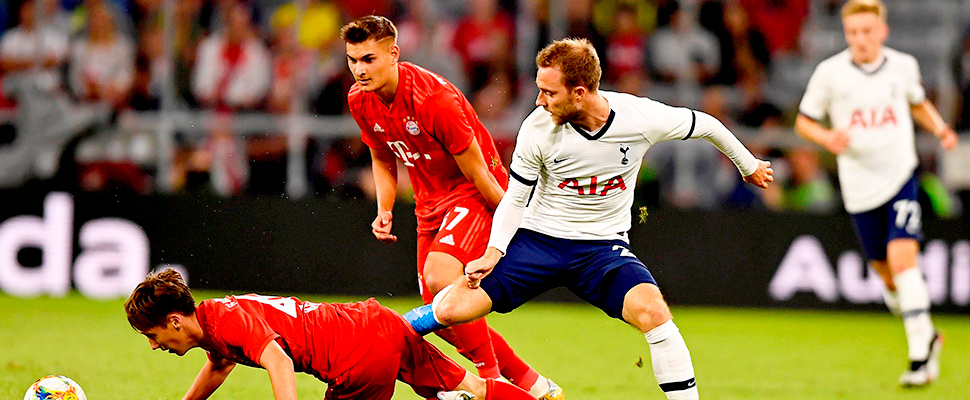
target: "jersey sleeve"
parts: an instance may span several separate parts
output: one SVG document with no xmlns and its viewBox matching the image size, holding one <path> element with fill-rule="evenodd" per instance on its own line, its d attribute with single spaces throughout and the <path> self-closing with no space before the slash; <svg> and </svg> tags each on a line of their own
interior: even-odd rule
<svg viewBox="0 0 970 400">
<path fill-rule="evenodd" d="M 527 186 L 534 186 L 537 182 L 542 164 L 541 150 L 533 135 L 539 130 L 535 127 L 534 117 L 538 114 L 534 113 L 524 121 L 517 136 L 516 143 L 512 156 L 509 168 L 511 178 L 514 179 Z"/>
<path fill-rule="evenodd" d="M 669 140 L 685 140 L 692 137 L 696 129 L 696 116 L 691 109 L 680 107 L 675 107 L 647 98 L 636 98 L 637 105 L 636 109 L 639 114 L 639 121 L 646 121 L 642 134 L 652 145 Z"/>
<path fill-rule="evenodd" d="M 818 66 L 811 76 L 798 109 L 800 114 L 817 121 L 823 120 L 827 113 L 830 101 L 829 92 L 827 86 L 827 73 L 822 64 Z"/>
<path fill-rule="evenodd" d="M 364 122 L 362 115 L 360 115 L 360 111 L 355 109 L 355 107 L 351 107 L 351 114 L 361 131 L 361 139 L 369 148 L 376 148 L 381 146 L 381 142 L 374 131 Z"/>
<path fill-rule="evenodd" d="M 263 351 L 270 342 L 281 336 L 271 329 L 267 322 L 250 314 L 239 307 L 234 307 L 224 312 L 220 321 L 216 340 L 222 341 L 228 346 L 240 348 L 247 358 L 258 364 Z"/>
<path fill-rule="evenodd" d="M 907 74 L 905 85 L 906 83 L 905 91 L 907 100 L 909 103 L 914 105 L 919 104 L 926 100 L 925 90 L 922 84 L 922 79 L 918 62 L 914 57 L 911 56 L 907 58 L 909 64 L 909 68 L 907 68 L 908 76 Z"/>
<path fill-rule="evenodd" d="M 457 154 L 467 149 L 475 138 L 470 118 L 462 107 L 463 99 L 456 93 L 448 91 L 441 91 L 430 98 L 425 104 L 426 115 L 430 124 L 430 134 L 435 137 L 450 154 Z"/>
</svg>

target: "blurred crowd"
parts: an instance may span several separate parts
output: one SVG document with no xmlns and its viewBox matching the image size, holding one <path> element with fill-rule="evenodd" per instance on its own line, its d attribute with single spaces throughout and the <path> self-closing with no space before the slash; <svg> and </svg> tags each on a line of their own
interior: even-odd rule
<svg viewBox="0 0 970 400">
<path fill-rule="evenodd" d="M 744 186 L 732 164 L 704 141 L 657 145 L 647 156 L 637 201 L 652 208 L 669 206 L 710 210 L 729 208 L 825 213 L 841 211 L 832 156 L 796 138 L 790 127 L 797 109 L 797 97 L 772 96 L 776 60 L 804 59 L 804 27 L 819 11 L 837 15 L 839 1 L 779 0 L 262 0 L 171 0 L 173 18 L 167 20 L 164 0 L 8 0 L 0 6 L 0 187 L 49 186 L 62 190 L 156 193 L 163 179 L 174 192 L 224 195 L 285 195 L 290 158 L 288 137 L 280 132 L 239 135 L 233 131 L 233 117 L 240 114 L 346 116 L 346 92 L 352 84 L 338 30 L 346 22 L 369 13 L 389 16 L 398 25 L 402 59 L 415 62 L 445 76 L 463 90 L 507 157 L 513 146 L 516 126 L 488 121 L 519 121 L 534 105 L 534 53 L 554 37 L 581 36 L 592 40 L 604 64 L 604 89 L 628 92 L 706 111 L 726 123 L 758 156 L 772 161 L 779 183 L 766 192 Z M 371 196 L 369 151 L 356 134 L 337 137 L 309 135 L 305 148 L 305 170 L 310 192 L 318 196 L 360 198 Z M 202 135 L 177 131 L 166 177 L 156 170 L 158 139 L 154 133 L 124 136 L 118 122 L 126 113 L 158 111 L 162 108 L 211 112 L 219 122 Z M 959 211 L 956 189 L 944 187 L 934 175 L 938 162 L 931 151 L 923 165 L 927 202 L 938 215 L 947 216 Z M 951 63 L 955 80 L 964 95 L 970 90 L 970 29 L 961 39 Z M 970 105 L 956 105 L 958 129 L 970 126 Z"/>
</svg>

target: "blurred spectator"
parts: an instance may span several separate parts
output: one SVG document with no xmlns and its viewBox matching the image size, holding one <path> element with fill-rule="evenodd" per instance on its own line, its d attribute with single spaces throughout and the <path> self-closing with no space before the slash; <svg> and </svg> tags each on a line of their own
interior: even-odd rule
<svg viewBox="0 0 970 400">
<path fill-rule="evenodd" d="M 835 190 L 828 176 L 820 166 L 818 150 L 812 147 L 800 146 L 789 150 L 786 155 L 790 169 L 788 182 L 783 185 L 782 204 L 782 209 L 789 211 L 808 212 L 818 214 L 830 213 L 835 210 L 838 204 L 835 194 Z"/>
<path fill-rule="evenodd" d="M 137 29 L 139 35 L 143 34 L 146 26 L 154 24 L 161 25 L 163 22 L 163 9 L 164 1 L 154 0 L 128 0 L 133 3 L 130 12 L 132 23 Z"/>
<path fill-rule="evenodd" d="M 597 31 L 604 35 L 609 36 L 614 35 L 619 28 L 616 24 L 616 15 L 622 10 L 633 13 L 633 22 L 635 29 L 643 35 L 648 35 L 653 32 L 656 27 L 657 21 L 657 7 L 654 0 L 600 0 L 593 3 L 593 21 Z"/>
<path fill-rule="evenodd" d="M 94 8 L 104 8 L 109 12 L 113 21 L 117 32 L 127 37 L 135 37 L 137 32 L 130 18 L 129 5 L 129 0 L 83 0 L 80 5 L 72 9 L 68 22 L 68 32 L 72 38 L 78 36 L 83 36 L 84 32 L 90 24 L 91 10 Z"/>
<path fill-rule="evenodd" d="M 712 77 L 717 74 L 720 64 L 717 41 L 711 33 L 700 28 L 683 12 L 674 0 L 661 6 L 658 15 L 659 29 L 654 33 L 649 46 L 650 59 L 654 67 L 652 70 L 656 77 L 662 81 L 670 83 L 709 83 Z"/>
<path fill-rule="evenodd" d="M 606 74 L 605 80 L 613 84 L 618 90 L 639 95 L 642 91 L 643 77 L 646 72 L 645 63 L 646 53 L 644 33 L 637 21 L 636 9 L 632 5 L 624 4 L 616 8 L 615 15 L 615 29 L 607 41 L 607 50 L 605 54 Z"/>
<path fill-rule="evenodd" d="M 386 16 L 391 14 L 392 8 L 392 0 L 368 0 L 364 1 L 358 0 L 334 0 L 339 7 L 345 13 L 348 20 L 353 20 L 368 15 L 379 15 Z"/>
<path fill-rule="evenodd" d="M 279 115 L 285 115 L 297 110 L 293 107 L 305 107 L 306 83 L 311 80 L 308 76 L 313 67 L 314 55 L 312 51 L 302 46 L 298 39 L 292 20 L 287 24 L 273 25 L 272 53 L 274 57 L 272 68 L 272 84 L 269 95 L 268 106 L 270 112 Z M 247 136 L 247 151 L 249 163 L 249 181 L 246 189 L 247 193 L 259 195 L 283 195 L 286 185 L 288 157 L 288 137 L 284 134 L 252 135 Z"/>
<path fill-rule="evenodd" d="M 174 58 L 173 77 L 176 92 L 180 100 L 184 101 L 189 106 L 197 106 L 198 104 L 192 92 L 192 75 L 198 52 L 198 47 L 205 33 L 205 29 L 200 18 L 203 0 L 181 0 L 176 3 L 175 9 L 173 45 Z"/>
<path fill-rule="evenodd" d="M 192 87 L 196 98 L 204 105 L 226 111 L 258 108 L 266 96 L 271 83 L 270 55 L 264 44 L 256 37 L 248 9 L 244 4 L 234 3 L 221 10 L 227 22 L 223 32 L 215 33 L 203 40 L 198 49 L 198 55 L 194 69 Z"/>
<path fill-rule="evenodd" d="M 301 24 L 299 36 L 299 45 L 307 49 L 322 50 L 329 50 L 331 44 L 338 36 L 342 24 L 340 10 L 335 4 L 329 1 L 315 0 L 310 0 L 302 14 Z M 291 2 L 280 6 L 274 11 L 270 18 L 270 26 L 273 31 L 277 32 L 284 27 L 291 27 L 296 22 L 299 10 L 296 2 Z"/>
<path fill-rule="evenodd" d="M 137 53 L 135 60 L 135 65 L 131 99 L 129 103 L 132 109 L 139 110 L 159 110 L 163 89 L 163 85 L 167 84 L 165 78 L 168 73 L 168 67 L 169 61 L 165 59 L 162 51 L 163 41 L 162 36 L 163 32 L 161 27 L 153 24 L 148 24 L 143 29 L 140 36 Z"/>
<path fill-rule="evenodd" d="M 116 109 L 126 104 L 129 96 L 134 74 L 135 53 L 131 42 L 116 31 L 112 16 L 106 6 L 94 3 L 89 9 L 87 35 L 73 43 L 69 75 L 70 84 L 73 94 L 83 100 L 108 103 Z"/>
<path fill-rule="evenodd" d="M 452 46 L 460 56 L 470 87 L 470 91 L 474 93 L 485 87 L 492 76 L 514 70 L 514 52 L 510 51 L 515 45 L 515 28 L 513 19 L 499 10 L 497 0 L 472 0 L 469 14 L 459 21 L 453 37 Z"/>
<path fill-rule="evenodd" d="M 16 27 L 5 32 L 0 42 L 0 68 L 3 72 L 4 77 L 10 77 L 15 74 L 18 79 L 28 78 L 46 90 L 53 90 L 61 86 L 60 69 L 66 58 L 69 49 L 68 37 L 63 33 L 37 23 L 36 18 L 36 7 L 37 0 L 25 0 L 18 11 L 19 23 Z"/>
<path fill-rule="evenodd" d="M 719 73 L 713 77 L 713 84 L 732 85 L 738 84 L 747 85 L 759 84 L 765 79 L 770 67 L 770 56 L 764 36 L 757 28 L 751 26 L 747 13 L 737 0 L 722 1 L 716 0 L 707 0 L 700 7 L 700 22 L 703 27 L 714 34 L 718 39 L 722 63 Z"/>
<path fill-rule="evenodd" d="M 970 101 L 968 101 L 970 94 L 970 24 L 967 24 L 958 39 L 957 45 L 951 57 L 951 71 L 955 82 L 961 95 L 957 97 L 957 105 L 956 109 L 957 113 L 954 126 L 957 131 L 965 130 L 970 128 Z"/>
<path fill-rule="evenodd" d="M 808 0 L 740 0 L 740 4 L 748 13 L 752 25 L 765 35 L 769 51 L 773 54 L 788 52 L 798 52 L 799 38 L 804 24 L 808 16 Z"/>
<path fill-rule="evenodd" d="M 334 140 L 328 145 L 318 141 L 311 146 L 312 158 L 311 171 L 310 175 L 313 187 L 316 193 L 326 196 L 333 196 L 344 198 L 374 199 L 376 193 L 370 168 L 371 159 L 370 152 L 358 135 Z M 403 177 L 399 182 L 409 180 Z"/>
<path fill-rule="evenodd" d="M 442 8 L 435 0 L 415 0 L 398 3 L 399 15 L 395 21 L 398 31 L 398 43 L 402 54 L 407 60 L 423 66 L 447 79 L 461 89 L 467 91 L 469 78 L 465 73 L 460 57 L 452 46 L 455 26 L 451 22 L 441 18 Z M 341 59 L 341 74 L 346 75 L 345 68 L 345 60 Z"/>
<path fill-rule="evenodd" d="M 151 179 L 135 164 L 129 161 L 114 162 L 110 161 L 99 161 L 79 166 L 79 189 L 91 192 L 100 191 L 147 194 L 151 192 Z"/>
<path fill-rule="evenodd" d="M 556 2 L 550 2 L 547 7 L 565 7 L 567 28 L 566 37 L 580 37 L 588 39 L 593 45 L 598 54 L 602 55 L 606 54 L 606 37 L 604 33 L 598 30 L 594 22 L 594 14 L 592 0 L 566 0 L 564 5 Z M 540 48 L 548 43 L 539 43 Z M 549 38 L 553 41 L 561 38 Z"/>
</svg>

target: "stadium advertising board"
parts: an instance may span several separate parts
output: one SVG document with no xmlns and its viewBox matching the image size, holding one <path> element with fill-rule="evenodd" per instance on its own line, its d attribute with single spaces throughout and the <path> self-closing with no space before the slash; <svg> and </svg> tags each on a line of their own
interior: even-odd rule
<svg viewBox="0 0 970 400">
<path fill-rule="evenodd" d="M 73 288 L 86 296 L 98 298 L 125 296 L 149 270 L 173 266 L 189 274 L 192 287 L 236 292 L 325 293 L 358 296 L 417 295 L 415 271 L 415 227 L 413 218 L 396 218 L 394 229 L 400 240 L 391 246 L 375 241 L 369 229 L 375 207 L 366 201 L 288 200 L 267 198 L 234 198 L 47 193 L 7 193 L 8 206 L 0 211 L 0 291 L 16 296 L 63 295 Z M 652 211 L 645 221 L 634 225 L 630 235 L 634 252 L 651 269 L 671 303 L 756 307 L 881 308 L 880 280 L 866 268 L 847 217 L 741 212 Z M 928 220 L 924 228 L 927 238 L 919 261 L 937 309 L 958 312 L 970 311 L 970 230 L 966 220 Z M 573 301 L 577 298 L 564 289 L 542 296 L 542 300 Z M 413 215 L 413 209 L 401 204 L 395 215 Z"/>
</svg>

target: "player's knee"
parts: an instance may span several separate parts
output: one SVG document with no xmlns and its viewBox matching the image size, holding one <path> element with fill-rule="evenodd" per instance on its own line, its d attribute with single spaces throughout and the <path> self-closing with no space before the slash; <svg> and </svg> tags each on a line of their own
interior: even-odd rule
<svg viewBox="0 0 970 400">
<path fill-rule="evenodd" d="M 463 265 L 457 258 L 448 254 L 437 252 L 433 252 L 429 254 L 424 266 L 424 272 L 423 277 L 426 287 L 433 293 L 437 293 L 447 286 L 455 282 L 456 279 L 461 276 Z"/>
<path fill-rule="evenodd" d="M 628 295 L 623 308 L 623 316 L 626 321 L 644 332 L 646 332 L 672 319 L 672 315 L 669 308 L 657 289 L 654 287 L 646 290 L 638 290 L 629 294 Z"/>
<path fill-rule="evenodd" d="M 435 319 L 443 325 L 450 326 L 471 321 L 483 316 L 487 314 L 489 310 L 486 304 L 482 304 L 482 299 L 465 287 L 458 285 L 445 287 L 435 298 L 433 302 L 433 307 Z"/>
</svg>

